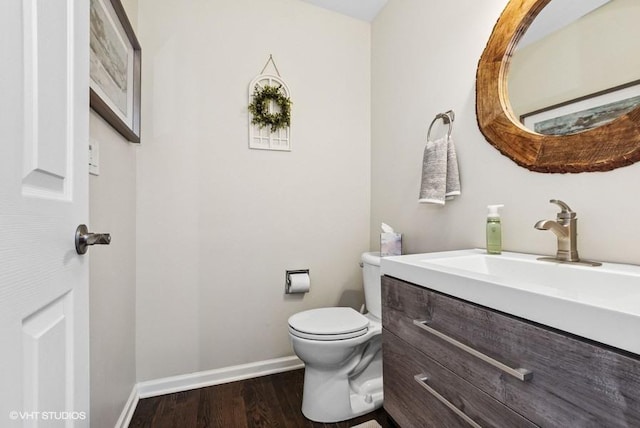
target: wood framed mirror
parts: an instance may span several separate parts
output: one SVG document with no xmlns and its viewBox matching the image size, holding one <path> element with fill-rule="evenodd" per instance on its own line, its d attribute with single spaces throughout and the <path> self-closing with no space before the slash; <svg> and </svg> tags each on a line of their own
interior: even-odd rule
<svg viewBox="0 0 640 428">
<path fill-rule="evenodd" d="M 503 154 L 521 166 L 533 171 L 549 173 L 573 173 L 611 170 L 640 161 L 640 106 L 601 126 L 568 135 L 545 135 L 527 129 L 513 112 L 509 98 L 507 77 L 512 57 L 518 42 L 540 12 L 551 0 L 510 0 L 497 22 L 478 64 L 476 86 L 476 110 L 479 127 L 486 139 Z"/>
</svg>

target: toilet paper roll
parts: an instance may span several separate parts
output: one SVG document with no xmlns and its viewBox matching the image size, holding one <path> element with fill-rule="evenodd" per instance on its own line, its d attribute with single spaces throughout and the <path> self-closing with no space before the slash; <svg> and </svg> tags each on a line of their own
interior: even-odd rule
<svg viewBox="0 0 640 428">
<path fill-rule="evenodd" d="M 307 293 L 310 289 L 310 279 L 309 274 L 305 273 L 298 273 L 289 275 L 290 283 L 288 291 L 290 293 Z"/>
</svg>

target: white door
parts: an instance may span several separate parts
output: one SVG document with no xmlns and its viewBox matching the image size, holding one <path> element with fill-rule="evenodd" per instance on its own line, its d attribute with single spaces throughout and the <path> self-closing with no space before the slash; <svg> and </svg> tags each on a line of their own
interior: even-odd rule
<svg viewBox="0 0 640 428">
<path fill-rule="evenodd" d="M 88 222 L 88 178 L 87 174 L 89 59 L 89 2 L 74 0 L 3 0 L 0 16 L 0 190 L 0 427 L 37 426 L 89 426 L 88 259 L 75 253 L 74 236 L 77 225 Z"/>
</svg>

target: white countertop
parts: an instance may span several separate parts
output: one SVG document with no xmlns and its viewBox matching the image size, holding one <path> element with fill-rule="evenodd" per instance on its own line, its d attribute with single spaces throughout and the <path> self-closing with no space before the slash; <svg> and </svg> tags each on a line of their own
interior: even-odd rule
<svg viewBox="0 0 640 428">
<path fill-rule="evenodd" d="M 622 264 L 606 263 L 598 267 L 539 261 L 538 255 L 504 252 L 500 255 L 489 255 L 482 249 L 463 250 L 385 257 L 381 261 L 381 273 L 437 291 L 618 348 L 640 355 L 640 266 Z"/>
</svg>

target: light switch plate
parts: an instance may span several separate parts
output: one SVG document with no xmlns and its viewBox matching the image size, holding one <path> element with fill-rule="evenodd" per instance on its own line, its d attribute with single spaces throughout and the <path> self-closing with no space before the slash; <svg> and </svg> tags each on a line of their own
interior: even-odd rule
<svg viewBox="0 0 640 428">
<path fill-rule="evenodd" d="M 95 140 L 91 139 L 89 142 L 89 173 L 92 175 L 99 176 L 100 172 L 99 163 L 99 143 Z"/>
</svg>

